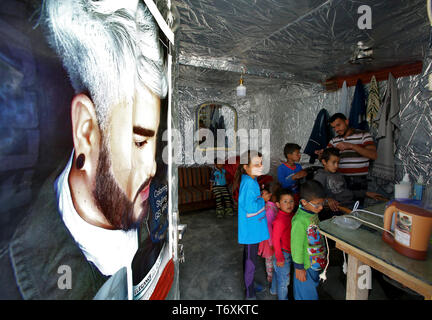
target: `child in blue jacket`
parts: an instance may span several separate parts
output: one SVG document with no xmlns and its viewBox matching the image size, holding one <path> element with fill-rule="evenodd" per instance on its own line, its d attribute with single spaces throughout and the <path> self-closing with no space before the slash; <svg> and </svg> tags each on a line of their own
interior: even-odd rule
<svg viewBox="0 0 432 320">
<path fill-rule="evenodd" d="M 244 245 L 243 263 L 244 267 L 244 278 L 246 293 L 246 299 L 256 299 L 254 280 L 259 242 L 269 239 L 265 207 L 265 202 L 261 195 L 260 188 L 256 178 L 262 174 L 263 165 L 262 164 L 262 156 L 259 152 L 247 151 L 247 158 L 248 163 L 239 165 L 236 172 L 234 184 L 237 187 L 240 183 L 238 203 L 238 242 Z M 246 159 L 246 155 L 242 155 L 241 160 Z"/>
</svg>

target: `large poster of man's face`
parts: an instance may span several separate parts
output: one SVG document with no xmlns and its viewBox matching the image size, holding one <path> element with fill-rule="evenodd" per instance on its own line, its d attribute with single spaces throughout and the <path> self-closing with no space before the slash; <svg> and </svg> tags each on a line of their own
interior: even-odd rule
<svg viewBox="0 0 432 320">
<path fill-rule="evenodd" d="M 161 136 L 167 128 L 168 97 L 167 58 L 168 43 L 153 15 L 142 0 L 128 1 L 56 0 L 34 1 L 4 0 L 0 7 L 0 143 L 0 299 L 133 299 L 166 298 L 169 291 L 157 292 L 159 277 L 164 274 L 164 282 L 172 281 L 171 254 L 168 250 L 168 205 L 167 164 L 161 159 L 165 144 Z"/>
</svg>

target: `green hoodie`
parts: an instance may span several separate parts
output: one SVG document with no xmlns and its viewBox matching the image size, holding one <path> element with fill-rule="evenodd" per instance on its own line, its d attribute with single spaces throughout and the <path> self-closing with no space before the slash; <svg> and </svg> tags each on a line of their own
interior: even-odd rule
<svg viewBox="0 0 432 320">
<path fill-rule="evenodd" d="M 317 214 L 306 210 L 300 206 L 292 220 L 291 239 L 291 252 L 294 265 L 296 269 L 309 269 L 310 267 L 314 270 L 319 270 L 324 269 L 326 262 L 326 250 L 318 228 L 319 219 Z"/>
</svg>

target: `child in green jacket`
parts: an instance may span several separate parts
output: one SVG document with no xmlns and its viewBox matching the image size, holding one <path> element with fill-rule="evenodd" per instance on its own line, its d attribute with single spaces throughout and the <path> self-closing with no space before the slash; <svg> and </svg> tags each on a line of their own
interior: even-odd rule
<svg viewBox="0 0 432 320">
<path fill-rule="evenodd" d="M 308 180 L 300 186 L 300 206 L 292 220 L 291 239 L 291 253 L 295 269 L 294 286 L 294 298 L 297 300 L 318 300 L 317 287 L 319 283 L 319 275 L 322 269 L 324 269 L 326 264 L 326 252 L 325 247 L 318 229 L 318 214 L 323 208 L 325 195 L 324 190 L 321 184 L 314 180 Z"/>
</svg>

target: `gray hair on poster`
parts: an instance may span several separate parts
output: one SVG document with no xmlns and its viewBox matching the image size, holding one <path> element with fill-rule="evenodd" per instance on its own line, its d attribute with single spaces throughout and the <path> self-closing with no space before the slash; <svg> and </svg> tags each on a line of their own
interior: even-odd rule
<svg viewBox="0 0 432 320">
<path fill-rule="evenodd" d="M 100 128 L 105 131 L 109 114 L 110 107 L 121 102 L 133 103 L 134 95 L 140 85 L 145 85 L 155 94 L 161 98 L 166 96 L 168 88 L 165 63 L 159 39 L 158 28 L 149 10 L 140 0 L 103 0 L 99 1 L 85 0 L 44 0 L 40 22 L 47 28 L 47 37 L 50 44 L 61 58 L 76 93 L 88 93 L 96 107 L 96 115 Z"/>
</svg>

